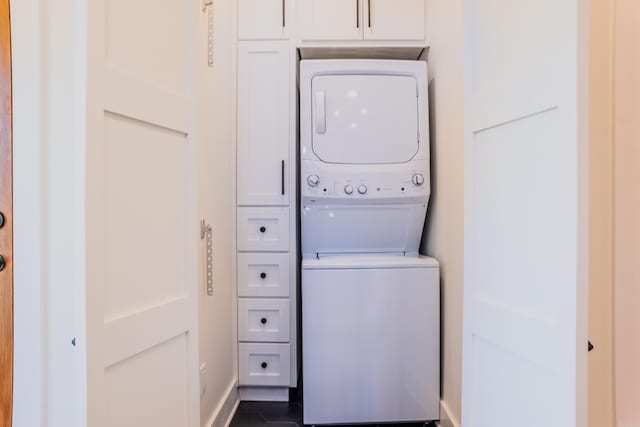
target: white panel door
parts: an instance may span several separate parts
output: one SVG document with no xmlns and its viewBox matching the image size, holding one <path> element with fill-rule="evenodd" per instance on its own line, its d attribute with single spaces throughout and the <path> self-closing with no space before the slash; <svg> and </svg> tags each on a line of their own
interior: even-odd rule
<svg viewBox="0 0 640 427">
<path fill-rule="evenodd" d="M 238 36 L 240 40 L 261 39 L 283 39 L 289 37 L 290 29 L 293 24 L 293 0 L 238 0 Z"/>
<path fill-rule="evenodd" d="M 290 86 L 290 46 L 288 41 L 269 41 L 267 42 L 240 42 L 238 50 L 238 130 L 237 167 L 238 205 L 243 206 L 257 205 L 288 206 L 290 194 L 289 181 L 290 169 L 293 165 L 290 159 L 291 115 Z"/>
<path fill-rule="evenodd" d="M 179 0 L 92 0 L 86 2 L 88 15 L 87 31 L 86 164 L 86 209 L 87 425 L 93 427 L 125 427 L 144 426 L 167 427 L 200 426 L 199 414 L 197 302 L 197 251 L 198 245 L 196 137 L 193 133 L 196 115 L 197 48 L 200 11 L 199 2 Z"/>
<path fill-rule="evenodd" d="M 298 16 L 300 36 L 303 41 L 311 41 L 362 40 L 363 36 L 363 19 L 362 0 L 300 0 L 298 3 L 299 12 Z"/>
<path fill-rule="evenodd" d="M 583 73 L 578 52 L 583 11 L 578 0 L 465 0 L 465 258 L 463 381 L 463 407 L 462 422 L 465 427 L 532 427 L 542 425 L 553 427 L 583 426 L 584 403 L 581 388 L 585 376 L 586 345 L 585 262 L 581 257 L 587 241 L 583 233 L 585 173 L 583 166 L 588 143 L 578 138 L 583 124 L 579 117 L 579 83 Z"/>
<path fill-rule="evenodd" d="M 364 38 L 367 40 L 394 40 L 421 41 L 425 40 L 426 34 L 425 26 L 426 20 L 426 9 L 425 0 L 363 0 L 364 6 Z"/>
</svg>

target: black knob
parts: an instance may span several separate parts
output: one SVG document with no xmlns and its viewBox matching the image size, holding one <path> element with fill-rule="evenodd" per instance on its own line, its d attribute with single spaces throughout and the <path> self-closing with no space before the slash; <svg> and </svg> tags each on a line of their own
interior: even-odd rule
<svg viewBox="0 0 640 427">
<path fill-rule="evenodd" d="M 2 228 L 4 226 L 5 222 L 5 218 L 4 214 L 0 212 L 0 228 Z"/>
<path fill-rule="evenodd" d="M 259 229 L 261 233 L 265 233 L 266 231 L 266 227 L 262 226 L 263 227 L 259 227 L 261 228 Z"/>
<path fill-rule="evenodd" d="M 267 323 L 267 319 L 266 318 L 263 318 L 262 317 L 261 322 L 263 325 Z"/>
<path fill-rule="evenodd" d="M 262 362 L 261 365 L 262 368 L 265 369 L 269 366 L 268 365 L 266 362 Z"/>
<path fill-rule="evenodd" d="M 261 279 L 266 279 L 267 275 L 265 272 L 262 272 L 260 275 Z"/>
<path fill-rule="evenodd" d="M 4 256 L 0 255 L 0 271 L 4 270 L 6 266 L 6 262 Z"/>
</svg>

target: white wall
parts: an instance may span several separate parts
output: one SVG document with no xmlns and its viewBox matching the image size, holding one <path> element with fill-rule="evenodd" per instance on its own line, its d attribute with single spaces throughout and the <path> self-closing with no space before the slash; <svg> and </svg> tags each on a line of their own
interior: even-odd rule
<svg viewBox="0 0 640 427">
<path fill-rule="evenodd" d="M 613 24 L 614 0 L 591 0 L 590 7 L 589 110 L 590 118 L 590 251 L 589 286 L 589 338 L 596 347 L 589 355 L 589 426 L 594 427 L 614 427 L 613 358 Z"/>
<path fill-rule="evenodd" d="M 464 170 L 463 83 L 462 4 L 461 0 L 429 0 L 427 9 L 431 46 L 428 57 L 431 82 L 429 89 L 431 100 L 432 187 L 433 191 L 423 251 L 439 260 L 441 264 L 442 337 L 442 416 L 444 426 L 453 425 L 459 426 L 461 411 L 462 331 L 463 250 Z"/>
<path fill-rule="evenodd" d="M 202 81 L 201 111 L 200 184 L 200 207 L 202 215 L 213 228 L 214 254 L 214 296 L 207 296 L 204 281 L 204 252 L 202 258 L 202 270 L 200 308 L 200 363 L 207 365 L 206 392 L 201 401 L 201 424 L 208 427 L 212 421 L 219 425 L 225 421 L 237 398 L 236 383 L 236 340 L 233 328 L 235 312 L 235 297 L 234 262 L 232 248 L 233 219 L 235 215 L 235 201 L 232 178 L 235 174 L 235 124 L 234 103 L 235 73 L 234 64 L 235 0 L 215 0 L 214 19 L 215 36 L 214 67 L 210 69 L 207 64 L 207 17 L 203 14 L 202 21 L 201 77 Z"/>
<path fill-rule="evenodd" d="M 614 177 L 615 211 L 614 215 L 615 235 L 614 251 L 615 293 L 615 366 L 617 422 L 619 426 L 635 427 L 640 425 L 640 340 L 637 335 L 640 330 L 640 288 L 639 284 L 640 276 L 640 170 L 637 166 L 640 162 L 640 53 L 638 49 L 640 43 L 640 3 L 636 0 L 616 0 L 615 49 L 615 116 Z"/>
</svg>

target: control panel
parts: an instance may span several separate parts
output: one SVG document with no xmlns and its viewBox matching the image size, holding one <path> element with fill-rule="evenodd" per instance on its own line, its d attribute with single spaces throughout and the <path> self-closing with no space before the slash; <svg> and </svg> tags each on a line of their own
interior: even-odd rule
<svg viewBox="0 0 640 427">
<path fill-rule="evenodd" d="M 343 167 L 342 170 L 335 168 L 328 170 L 324 168 L 304 168 L 302 178 L 303 183 L 302 195 L 311 202 L 329 199 L 350 200 L 380 200 L 389 199 L 396 200 L 414 198 L 428 198 L 430 194 L 430 188 L 426 170 L 402 168 L 395 170 L 381 171 L 373 172 L 364 168 Z"/>
</svg>

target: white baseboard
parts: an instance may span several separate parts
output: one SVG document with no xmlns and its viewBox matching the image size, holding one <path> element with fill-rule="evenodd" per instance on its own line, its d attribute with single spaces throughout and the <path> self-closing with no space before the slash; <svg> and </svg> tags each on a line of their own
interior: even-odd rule
<svg viewBox="0 0 640 427">
<path fill-rule="evenodd" d="M 453 416 L 451 411 L 445 401 L 440 401 L 440 421 L 436 424 L 440 427 L 461 427 L 460 423 L 455 416 Z"/>
<path fill-rule="evenodd" d="M 228 427 L 235 413 L 240 402 L 239 396 L 236 384 L 236 380 L 235 377 L 228 387 L 223 397 L 214 410 L 212 415 L 204 426 L 207 427 Z"/>
</svg>

